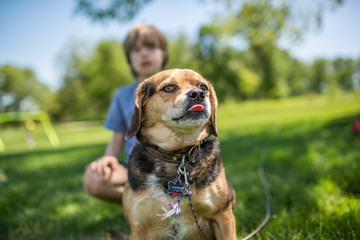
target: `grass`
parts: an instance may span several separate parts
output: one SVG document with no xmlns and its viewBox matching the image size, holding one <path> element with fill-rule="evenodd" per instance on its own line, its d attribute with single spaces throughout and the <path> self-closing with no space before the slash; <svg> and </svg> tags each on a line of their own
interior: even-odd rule
<svg viewBox="0 0 360 240">
<path fill-rule="evenodd" d="M 254 239 L 360 239 L 360 136 L 351 134 L 352 121 L 360 117 L 360 95 L 340 95 L 333 98 L 315 96 L 283 100 L 239 103 L 227 103 L 220 106 L 218 112 L 218 125 L 223 159 L 227 174 L 237 191 L 236 217 L 238 238 L 244 237 L 257 227 L 265 215 L 265 195 L 257 174 L 257 170 L 260 160 L 264 160 L 264 168 L 272 196 L 272 211 L 270 221 Z M 0 169 L 4 170 L 8 176 L 8 186 L 0 188 L 0 239 L 109 239 L 104 234 L 105 230 L 111 229 L 128 232 L 128 228 L 123 217 L 121 207 L 94 199 L 85 194 L 82 188 L 82 177 L 84 166 L 90 161 L 102 155 L 111 133 L 103 129 L 100 123 L 79 123 L 55 126 L 61 140 L 61 146 L 57 148 L 51 146 L 40 126 L 33 131 L 37 144 L 36 149 L 28 150 L 24 138 L 25 129 L 19 127 L 1 126 L 0 136 L 6 145 L 6 151 L 0 154 Z"/>
</svg>

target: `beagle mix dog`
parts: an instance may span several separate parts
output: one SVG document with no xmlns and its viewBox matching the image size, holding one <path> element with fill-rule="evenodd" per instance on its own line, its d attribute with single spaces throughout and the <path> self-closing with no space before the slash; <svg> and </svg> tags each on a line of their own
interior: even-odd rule
<svg viewBox="0 0 360 240">
<path fill-rule="evenodd" d="M 217 99 L 212 85 L 199 74 L 191 70 L 179 69 L 173 69 L 160 72 L 140 83 L 135 94 L 135 105 L 130 127 L 126 135 L 126 139 L 136 136 L 139 141 L 134 147 L 129 158 L 128 177 L 123 199 L 124 215 L 131 229 L 130 238 L 134 240 L 163 239 L 222 239 L 229 240 L 236 239 L 235 220 L 233 212 L 235 204 L 235 192 L 231 184 L 227 181 L 222 161 L 219 152 L 219 141 L 215 138 L 218 134 L 216 120 Z"/>
</svg>

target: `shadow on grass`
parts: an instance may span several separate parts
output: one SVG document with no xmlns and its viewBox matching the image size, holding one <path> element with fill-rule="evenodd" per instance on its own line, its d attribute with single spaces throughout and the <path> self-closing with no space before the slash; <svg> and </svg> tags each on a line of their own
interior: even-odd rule
<svg viewBox="0 0 360 240">
<path fill-rule="evenodd" d="M 102 155 L 106 146 L 102 144 L 98 144 L 51 150 L 38 150 L 20 153 L 2 154 L 0 167 L 8 174 L 9 182 L 7 187 L 0 189 L 0 213 L 1 217 L 0 224 L 0 239 L 105 239 L 104 231 L 110 229 L 127 231 L 127 227 L 122 215 L 122 208 L 114 204 L 109 204 L 92 198 L 83 191 L 82 180 L 84 168 L 88 163 Z"/>
<path fill-rule="evenodd" d="M 255 229 L 265 216 L 265 196 L 257 174 L 257 169 L 263 149 L 267 150 L 264 169 L 272 194 L 272 216 L 270 222 L 261 232 L 262 239 L 356 239 L 356 232 L 360 227 L 358 216 L 359 208 L 338 215 L 329 213 L 321 207 L 319 197 L 327 199 L 326 188 L 324 195 L 319 196 L 314 190 L 320 188 L 323 181 L 330 181 L 340 189 L 340 197 L 358 200 L 360 177 L 359 173 L 360 137 L 351 135 L 351 125 L 356 116 L 346 116 L 321 125 L 309 123 L 294 125 L 285 125 L 277 133 L 277 128 L 262 126 L 263 132 L 238 134 L 227 133 L 221 140 L 221 152 L 228 177 L 236 189 L 238 201 L 236 209 L 237 231 L 239 236 L 243 236 Z M 59 149 L 32 151 L 0 155 L 0 166 L 9 176 L 9 186 L 0 189 L 0 239 L 106 239 L 104 231 L 110 229 L 128 233 L 128 228 L 123 217 L 121 207 L 91 198 L 83 191 L 82 184 L 83 171 L 86 164 L 102 155 L 106 144 L 98 144 Z"/>
<path fill-rule="evenodd" d="M 329 179 L 338 187 L 345 196 L 355 197 L 359 192 L 360 174 L 359 176 L 360 136 L 351 135 L 351 125 L 356 116 L 346 116 L 318 126 L 312 124 L 290 125 L 285 126 L 278 132 L 278 127 L 270 127 L 261 134 L 230 135 L 221 141 L 222 156 L 228 177 L 236 189 L 238 201 L 236 210 L 237 232 L 243 236 L 255 229 L 265 216 L 265 196 L 257 172 L 258 165 L 262 158 L 262 152 L 266 151 L 264 168 L 266 176 L 270 186 L 272 197 L 272 216 L 268 224 L 261 234 L 264 239 L 298 239 L 319 239 L 325 236 L 330 237 L 325 239 L 333 239 L 337 236 L 347 239 L 353 239 L 353 232 L 360 228 L 359 221 L 353 221 L 359 213 L 359 208 L 351 214 L 344 220 L 344 216 L 333 219 L 323 209 L 319 208 L 319 197 L 314 192 L 314 188 L 322 181 Z M 336 223 L 336 228 L 327 227 L 329 222 Z M 320 232 L 320 222 L 324 223 Z"/>
</svg>

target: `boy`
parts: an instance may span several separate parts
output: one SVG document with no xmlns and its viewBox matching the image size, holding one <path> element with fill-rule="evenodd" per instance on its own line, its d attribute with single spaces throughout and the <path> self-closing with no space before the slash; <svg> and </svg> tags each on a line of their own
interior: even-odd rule
<svg viewBox="0 0 360 240">
<path fill-rule="evenodd" d="M 132 74 L 137 81 L 134 83 L 117 89 L 109 108 L 107 117 L 104 126 L 114 132 L 112 140 L 109 142 L 104 156 L 90 163 L 86 168 L 83 181 L 85 190 L 91 195 L 100 199 L 120 204 L 122 204 L 122 197 L 125 184 L 127 180 L 127 157 L 123 165 L 119 164 L 117 157 L 121 154 L 124 144 L 126 142 L 126 155 L 129 156 L 131 149 L 137 140 L 133 138 L 125 142 L 125 137 L 126 132 L 130 124 L 131 116 L 134 106 L 134 95 L 138 83 L 158 72 L 165 69 L 168 58 L 167 42 L 163 34 L 158 30 L 152 26 L 145 25 L 141 24 L 133 28 L 127 36 L 124 42 L 124 48 L 128 62 L 131 67 Z"/>
</svg>

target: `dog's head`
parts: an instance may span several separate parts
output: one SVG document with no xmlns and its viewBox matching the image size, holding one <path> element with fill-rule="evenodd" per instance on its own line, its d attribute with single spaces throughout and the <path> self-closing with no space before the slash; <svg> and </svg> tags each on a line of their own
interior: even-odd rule
<svg viewBox="0 0 360 240">
<path fill-rule="evenodd" d="M 164 70 L 156 74 L 139 84 L 135 94 L 135 105 L 129 129 L 126 135 L 126 140 L 136 135 L 139 141 L 152 144 L 169 151 L 176 150 L 192 145 L 197 144 L 212 134 L 217 137 L 216 117 L 217 99 L 212 85 L 199 74 L 191 70 L 180 69 Z"/>
</svg>

